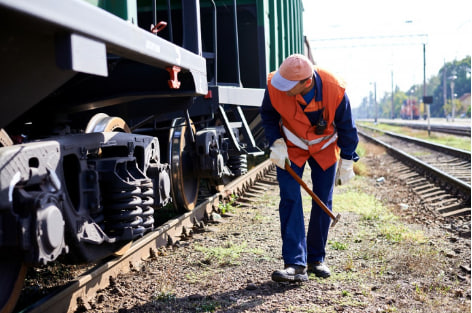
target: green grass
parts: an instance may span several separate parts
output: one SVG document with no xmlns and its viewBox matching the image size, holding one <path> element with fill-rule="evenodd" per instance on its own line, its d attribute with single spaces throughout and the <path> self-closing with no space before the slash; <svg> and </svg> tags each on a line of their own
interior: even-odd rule
<svg viewBox="0 0 472 313">
<path fill-rule="evenodd" d="M 417 243 L 423 243 L 425 239 L 423 232 L 418 230 L 413 230 L 404 225 L 395 215 L 378 200 L 373 196 L 359 191 L 354 184 L 352 185 L 342 186 L 336 187 L 343 191 L 335 195 L 333 201 L 337 212 L 353 212 L 360 215 L 362 220 L 368 222 L 373 223 L 377 229 L 378 235 L 384 238 L 391 243 L 396 243 L 401 241 L 405 241 Z"/>
<path fill-rule="evenodd" d="M 218 206 L 219 209 L 222 214 L 235 212 L 235 209 L 234 204 L 237 198 L 237 196 L 235 195 L 231 195 L 228 202 L 220 202 Z"/>
<path fill-rule="evenodd" d="M 221 307 L 219 304 L 213 301 L 208 301 L 210 302 L 205 302 L 201 304 L 200 304 L 195 308 L 196 312 L 214 312 Z"/>
<path fill-rule="evenodd" d="M 433 245 L 429 244 L 430 240 L 424 232 L 421 227 L 405 223 L 398 217 L 394 215 L 392 210 L 372 195 L 367 194 L 369 179 L 359 178 L 350 185 L 337 187 L 334 197 L 334 208 L 336 212 L 341 212 L 344 216 L 354 213 L 360 217 L 357 223 L 349 226 L 340 224 L 340 227 L 350 227 L 350 237 L 331 237 L 327 244 L 331 252 L 342 256 L 341 261 L 332 268 L 331 282 L 335 281 L 341 284 L 355 281 L 361 285 L 372 280 L 379 281 L 392 279 L 392 275 L 404 275 L 417 282 L 406 291 L 417 301 L 428 303 L 428 307 L 434 307 L 434 299 L 438 297 L 454 297 L 455 287 L 458 283 L 448 282 L 447 270 L 443 260 L 445 254 Z M 353 302 L 351 289 L 341 289 L 339 302 L 354 307 L 362 304 Z M 396 312 L 395 305 L 388 308 L 388 312 Z M 370 290 L 366 288 L 366 293 L 370 295 Z M 318 278 L 310 276 L 310 280 Z M 325 283 L 322 279 L 318 283 Z"/>
<path fill-rule="evenodd" d="M 195 250 L 203 253 L 205 255 L 200 262 L 207 265 L 215 264 L 220 267 L 237 265 L 239 264 L 238 260 L 242 253 L 251 253 L 257 255 L 262 255 L 263 251 L 260 249 L 248 249 L 246 241 L 239 245 L 234 244 L 231 240 L 223 244 L 223 246 L 211 247 L 195 246 Z"/>
<path fill-rule="evenodd" d="M 170 292 L 165 292 L 163 291 L 153 295 L 153 297 L 152 297 L 154 301 L 167 302 L 175 301 L 176 300 L 176 296 L 174 293 Z"/>
<path fill-rule="evenodd" d="M 387 210 L 382 204 L 381 202 L 371 195 L 362 192 L 353 185 L 348 185 L 344 186 L 337 186 L 338 190 L 342 190 L 342 192 L 335 194 L 333 200 L 335 204 L 333 205 L 336 209 L 336 211 L 345 212 L 353 212 L 361 215 L 364 220 L 378 220 L 395 219 L 394 215 Z"/>
<path fill-rule="evenodd" d="M 337 250 L 346 250 L 348 248 L 348 244 L 337 241 L 328 240 L 328 242 L 332 249 Z"/>
</svg>

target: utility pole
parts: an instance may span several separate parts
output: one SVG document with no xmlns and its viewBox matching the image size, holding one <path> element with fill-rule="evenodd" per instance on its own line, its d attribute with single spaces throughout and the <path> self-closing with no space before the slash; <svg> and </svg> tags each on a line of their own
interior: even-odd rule
<svg viewBox="0 0 472 313">
<path fill-rule="evenodd" d="M 455 98 L 454 89 L 455 85 L 455 81 L 457 78 L 455 71 L 453 71 L 451 76 L 449 77 L 451 90 L 451 98 L 452 104 L 451 102 L 452 108 L 452 112 L 451 114 L 452 122 L 454 122 L 455 114 L 455 104 L 454 102 Z"/>
<path fill-rule="evenodd" d="M 374 124 L 377 124 L 378 116 L 378 109 L 376 97 L 376 82 L 372 82 L 369 84 L 373 84 L 374 88 Z"/>
<path fill-rule="evenodd" d="M 426 45 L 427 44 L 423 43 L 423 76 L 424 80 L 423 85 L 423 101 L 424 109 L 426 110 L 427 122 L 427 127 L 428 135 L 429 137 L 431 133 L 430 118 L 430 103 L 428 103 L 433 101 L 426 101 Z"/>
<path fill-rule="evenodd" d="M 446 63 L 444 59 L 443 74 L 443 111 L 446 106 L 447 102 L 447 90 L 446 83 L 447 85 L 446 74 L 446 67 L 445 65 Z M 447 119 L 447 115 L 445 111 L 444 112 L 444 113 L 446 116 Z"/>
<path fill-rule="evenodd" d="M 426 95 L 426 51 L 426 45 L 427 44 L 423 43 L 423 97 L 427 96 Z"/>
<path fill-rule="evenodd" d="M 393 73 L 393 69 L 391 72 L 391 85 L 392 83 L 391 87 L 392 89 L 391 96 L 391 119 L 394 119 L 394 90 Z"/>
<path fill-rule="evenodd" d="M 375 112 L 375 124 L 377 124 L 378 116 L 378 107 L 376 97 L 376 82 L 374 82 L 374 96 Z"/>
</svg>

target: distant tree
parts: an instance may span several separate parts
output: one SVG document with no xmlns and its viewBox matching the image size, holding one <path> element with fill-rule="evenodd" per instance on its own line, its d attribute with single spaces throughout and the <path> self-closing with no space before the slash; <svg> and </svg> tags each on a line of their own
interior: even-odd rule
<svg viewBox="0 0 472 313">
<path fill-rule="evenodd" d="M 393 99 L 393 118 L 396 118 L 400 117 L 400 113 L 401 107 L 405 100 L 408 99 L 408 95 L 404 92 L 400 90 L 398 86 L 397 87 L 396 85 Z M 391 113 L 392 109 L 392 100 L 391 93 L 386 93 L 382 99 L 380 105 L 383 119 L 384 118 L 390 118 L 392 115 Z"/>
<path fill-rule="evenodd" d="M 402 105 L 408 98 L 408 96 L 405 92 L 401 91 L 397 91 L 394 95 L 394 109 L 395 115 L 396 117 L 400 117 L 400 113 Z"/>
<path fill-rule="evenodd" d="M 431 117 L 444 117 L 452 111 L 452 103 L 450 83 L 450 78 L 454 73 L 457 77 L 454 81 L 455 105 L 456 113 L 466 113 L 470 117 L 470 106 L 467 108 L 463 107 L 458 98 L 464 94 L 471 92 L 471 57 L 468 56 L 462 60 L 445 63 L 437 75 L 433 75 L 427 82 L 426 87 L 426 96 L 433 95 L 433 102 L 430 108 Z M 420 104 L 420 115 L 426 114 L 422 101 L 424 92 L 423 84 L 415 84 L 406 91 L 401 91 L 398 86 L 395 87 L 393 101 L 393 117 L 397 119 L 400 115 L 400 111 L 403 103 L 408 99 L 414 100 Z M 371 91 L 369 97 L 363 98 L 361 105 L 352 112 L 356 118 L 373 118 L 375 115 L 373 95 Z M 378 118 L 391 118 L 392 102 L 391 93 L 386 93 L 378 100 Z M 446 103 L 444 103 L 444 85 L 446 92 Z"/>
<path fill-rule="evenodd" d="M 380 100 L 379 103 L 379 118 L 390 118 L 391 116 L 392 107 L 391 104 L 391 93 L 387 93 L 387 91 Z"/>
<path fill-rule="evenodd" d="M 451 76 L 455 75 L 457 77 L 454 81 L 454 92 L 457 98 L 466 93 L 471 93 L 471 57 L 468 56 L 462 60 L 450 62 L 446 63 L 439 71 L 438 76 L 439 83 L 433 91 L 433 103 L 431 106 L 431 115 L 434 116 L 441 117 L 450 112 L 451 90 L 450 86 L 451 80 Z M 446 105 L 444 102 L 444 88 L 446 91 Z"/>
<path fill-rule="evenodd" d="M 444 114 L 447 116 L 448 115 L 452 113 L 452 103 L 451 99 L 448 99 L 446 103 L 443 107 Z M 465 111 L 465 108 L 462 108 L 462 104 L 458 99 L 454 99 L 455 109 L 455 114 L 457 115 L 463 111 Z"/>
<path fill-rule="evenodd" d="M 361 102 L 360 106 L 357 107 L 352 109 L 352 113 L 355 119 L 365 119 L 370 117 L 369 114 L 369 99 L 366 97 L 364 97 Z"/>
<path fill-rule="evenodd" d="M 432 95 L 435 90 L 441 86 L 440 83 L 441 85 L 440 77 L 437 75 L 433 75 L 427 82 L 426 93 L 427 97 L 428 95 Z"/>
</svg>

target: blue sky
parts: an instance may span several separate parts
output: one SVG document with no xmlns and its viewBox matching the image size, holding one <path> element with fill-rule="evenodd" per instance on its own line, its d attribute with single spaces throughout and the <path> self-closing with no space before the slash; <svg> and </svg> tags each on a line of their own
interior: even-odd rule
<svg viewBox="0 0 472 313">
<path fill-rule="evenodd" d="M 423 43 L 425 43 L 426 59 L 426 79 L 437 74 L 442 65 L 455 59 L 459 60 L 472 53 L 472 6 L 470 1 L 460 0 L 439 1 L 411 0 L 384 1 L 380 0 L 346 0 L 328 1 L 304 0 L 304 31 L 310 42 L 315 60 L 318 64 L 339 74 L 347 81 L 348 87 L 347 91 L 353 107 L 357 107 L 373 88 L 375 82 L 378 100 L 385 92 L 392 92 L 392 73 L 394 86 L 398 85 L 404 92 L 412 85 L 423 83 Z"/>
</svg>

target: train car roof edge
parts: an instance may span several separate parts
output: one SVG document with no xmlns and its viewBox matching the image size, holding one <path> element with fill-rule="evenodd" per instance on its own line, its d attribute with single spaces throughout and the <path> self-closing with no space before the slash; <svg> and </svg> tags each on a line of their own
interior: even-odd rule
<svg viewBox="0 0 472 313">
<path fill-rule="evenodd" d="M 163 68 L 177 64 L 182 70 L 188 70 L 193 77 L 197 94 L 203 95 L 207 93 L 206 62 L 204 58 L 142 29 L 137 26 L 82 0 L 72 0 L 68 1 L 56 0 L 17 0 L 13 1 L 5 0 L 0 0 L 0 7 L 17 11 L 61 28 L 84 35 L 104 43 L 108 52 L 156 67 Z"/>
</svg>

